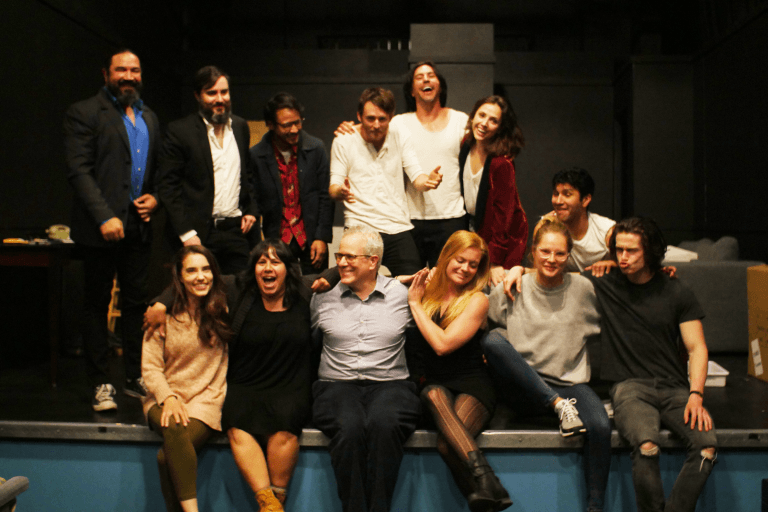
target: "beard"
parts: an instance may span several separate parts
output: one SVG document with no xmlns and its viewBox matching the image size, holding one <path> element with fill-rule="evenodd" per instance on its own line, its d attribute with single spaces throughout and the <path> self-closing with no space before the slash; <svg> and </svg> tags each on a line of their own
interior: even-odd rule
<svg viewBox="0 0 768 512">
<path fill-rule="evenodd" d="M 224 124 L 228 122 L 231 116 L 231 101 L 227 102 L 216 103 L 210 107 L 200 104 L 200 111 L 204 118 L 210 123 L 216 125 Z M 214 113 L 213 108 L 222 106 L 226 107 L 223 113 Z"/>
<path fill-rule="evenodd" d="M 120 80 L 116 82 L 111 82 L 106 86 L 110 92 L 120 104 L 126 107 L 133 105 L 133 103 L 140 99 L 140 93 L 142 88 L 142 84 L 140 81 L 130 80 Z M 130 86 L 131 88 L 123 90 L 123 86 Z"/>
</svg>

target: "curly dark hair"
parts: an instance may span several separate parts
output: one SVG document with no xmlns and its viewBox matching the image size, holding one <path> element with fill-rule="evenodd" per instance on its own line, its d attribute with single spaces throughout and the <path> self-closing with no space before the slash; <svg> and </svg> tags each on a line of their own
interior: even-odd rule
<svg viewBox="0 0 768 512">
<path fill-rule="evenodd" d="M 504 97 L 496 95 L 482 98 L 476 102 L 470 115 L 467 127 L 468 133 L 462 142 L 469 142 L 474 145 L 475 141 L 472 129 L 472 122 L 478 110 L 485 104 L 493 104 L 499 106 L 501 113 L 501 117 L 498 130 L 488 144 L 489 156 L 506 156 L 515 157 L 525 145 L 525 140 L 522 132 L 517 123 L 517 117 L 512 107 Z"/>
<path fill-rule="evenodd" d="M 552 181 L 552 189 L 556 191 L 557 185 L 564 184 L 570 185 L 578 191 L 581 199 L 587 196 L 593 196 L 595 188 L 595 183 L 589 172 L 582 168 L 575 167 L 561 170 L 554 175 Z"/>
<path fill-rule="evenodd" d="M 288 245 L 281 240 L 277 239 L 267 239 L 258 243 L 250 253 L 247 269 L 241 276 L 241 280 L 243 293 L 253 292 L 260 297 L 260 292 L 255 275 L 255 270 L 256 264 L 262 256 L 269 254 L 270 250 L 274 251 L 274 254 L 286 265 L 285 292 L 283 299 L 283 306 L 287 309 L 291 307 L 300 297 L 300 289 L 302 285 L 302 279 L 299 264 L 297 259 L 293 254 Z"/>
<path fill-rule="evenodd" d="M 198 336 L 203 343 L 211 346 L 215 345 L 217 339 L 226 344 L 233 334 L 228 322 L 227 305 L 227 298 L 218 263 L 212 253 L 205 246 L 183 246 L 176 255 L 172 269 L 172 287 L 174 295 L 173 305 L 171 309 L 171 316 L 178 319 L 178 315 L 189 312 L 189 302 L 185 286 L 182 280 L 182 267 L 185 259 L 192 254 L 199 254 L 205 257 L 210 265 L 213 278 L 212 286 L 208 294 L 202 298 L 199 309 Z"/>
<path fill-rule="evenodd" d="M 448 85 L 446 80 L 431 60 L 417 62 L 406 75 L 403 84 L 403 89 L 407 112 L 412 112 L 416 111 L 416 101 L 412 93 L 413 91 L 413 83 L 415 72 L 421 66 L 426 65 L 432 68 L 440 84 L 440 92 L 439 97 L 441 106 L 446 108 L 447 99 Z"/>
<path fill-rule="evenodd" d="M 645 263 L 653 273 L 661 269 L 667 246 L 665 239 L 659 227 L 652 219 L 645 217 L 633 217 L 619 221 L 615 226 L 609 241 L 609 248 L 612 259 L 616 260 L 616 236 L 620 233 L 625 233 L 640 235 L 644 259 Z"/>
</svg>

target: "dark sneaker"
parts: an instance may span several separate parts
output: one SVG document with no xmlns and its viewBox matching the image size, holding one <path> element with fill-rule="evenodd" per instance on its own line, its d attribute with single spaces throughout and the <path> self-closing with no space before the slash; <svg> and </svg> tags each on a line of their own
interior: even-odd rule
<svg viewBox="0 0 768 512">
<path fill-rule="evenodd" d="M 577 399 L 573 398 L 571 399 L 563 399 L 557 404 L 556 409 L 559 415 L 560 423 L 560 432 L 563 437 L 567 437 L 577 433 L 582 433 L 586 432 L 586 429 L 579 417 L 578 412 L 574 405 Z"/>
<path fill-rule="evenodd" d="M 126 379 L 124 390 L 125 394 L 132 397 L 141 399 L 146 397 L 147 393 L 143 378 L 139 378 L 137 379 Z"/>
<path fill-rule="evenodd" d="M 115 388 L 110 384 L 104 384 L 98 385 L 95 389 L 94 399 L 92 401 L 92 406 L 95 411 L 100 412 L 117 409 L 117 405 L 114 399 L 116 392 Z"/>
</svg>

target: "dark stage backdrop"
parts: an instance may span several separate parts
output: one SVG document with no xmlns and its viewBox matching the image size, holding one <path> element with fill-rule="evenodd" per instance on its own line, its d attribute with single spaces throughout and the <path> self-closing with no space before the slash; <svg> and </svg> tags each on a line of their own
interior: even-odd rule
<svg viewBox="0 0 768 512">
<path fill-rule="evenodd" d="M 705 51 L 696 61 L 696 169 L 698 180 L 696 212 L 696 226 L 702 231 L 713 235 L 734 234 L 740 241 L 742 258 L 768 261 L 768 214 L 766 210 L 766 192 L 768 185 L 768 65 L 768 11 L 765 11 L 729 36 Z"/>
<path fill-rule="evenodd" d="M 493 67 L 495 89 L 506 94 L 516 110 L 529 145 L 519 156 L 519 185 L 522 202 L 532 220 L 549 210 L 550 177 L 558 169 L 575 164 L 589 169 L 598 181 L 593 211 L 613 217 L 642 212 L 657 217 L 673 243 L 694 236 L 736 234 L 742 245 L 742 258 L 767 259 L 768 224 L 760 206 L 768 172 L 768 157 L 763 149 L 768 133 L 767 67 L 768 47 L 768 15 L 763 13 L 696 55 L 683 58 L 631 58 L 608 47 L 576 52 L 496 52 Z M 0 148 L 3 182 L 0 192 L 0 235 L 39 235 L 51 223 L 68 223 L 72 195 L 65 177 L 61 130 L 63 113 L 71 103 L 93 95 L 103 82 L 100 72 L 104 53 L 121 46 L 131 46 L 143 60 L 146 102 L 158 112 L 162 125 L 195 109 L 188 78 L 201 64 L 219 64 L 232 75 L 234 110 L 247 119 L 260 119 L 263 102 L 276 91 L 289 90 L 307 105 L 307 130 L 331 144 L 333 128 L 343 119 L 354 119 L 356 100 L 362 88 L 376 84 L 394 88 L 401 109 L 400 77 L 408 68 L 408 50 L 279 50 L 239 49 L 213 54 L 185 51 L 177 12 L 165 6 L 145 7 L 140 21 L 118 22 L 117 5 L 108 2 L 5 0 L 0 21 L 0 52 L 5 90 L 5 115 L 0 116 Z M 449 95 L 449 104 L 466 110 L 475 98 L 461 97 L 461 73 L 453 77 L 455 96 Z"/>
<path fill-rule="evenodd" d="M 142 60 L 145 88 L 144 97 L 165 123 L 180 112 L 179 92 L 181 83 L 175 68 L 179 63 L 167 57 L 168 42 L 173 41 L 173 24 L 165 20 L 166 11 L 159 7 L 146 9 L 140 23 L 134 17 L 121 23 L 115 11 L 121 6 L 109 2 L 6 0 L 2 4 L 3 14 L 0 18 L 0 56 L 3 86 L 10 94 L 4 102 L 4 112 L 0 119 L 0 149 L 3 183 L 0 193 L 0 236 L 43 236 L 43 228 L 56 223 L 69 224 L 71 194 L 65 172 L 62 131 L 63 114 L 70 104 L 94 95 L 104 82 L 101 73 L 105 55 L 116 48 L 129 47 L 138 53 Z"/>
</svg>

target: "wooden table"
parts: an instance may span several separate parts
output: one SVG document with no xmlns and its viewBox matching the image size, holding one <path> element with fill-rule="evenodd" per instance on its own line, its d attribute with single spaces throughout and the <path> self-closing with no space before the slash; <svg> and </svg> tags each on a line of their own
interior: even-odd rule
<svg viewBox="0 0 768 512">
<path fill-rule="evenodd" d="M 54 243 L 45 245 L 41 244 L 9 244 L 1 243 L 0 248 L 0 266 L 21 267 L 43 267 L 47 269 L 48 297 L 48 323 L 50 347 L 50 377 L 52 386 L 56 387 L 59 347 L 60 343 L 62 292 L 62 278 L 64 265 L 70 258 L 74 244 Z"/>
</svg>

